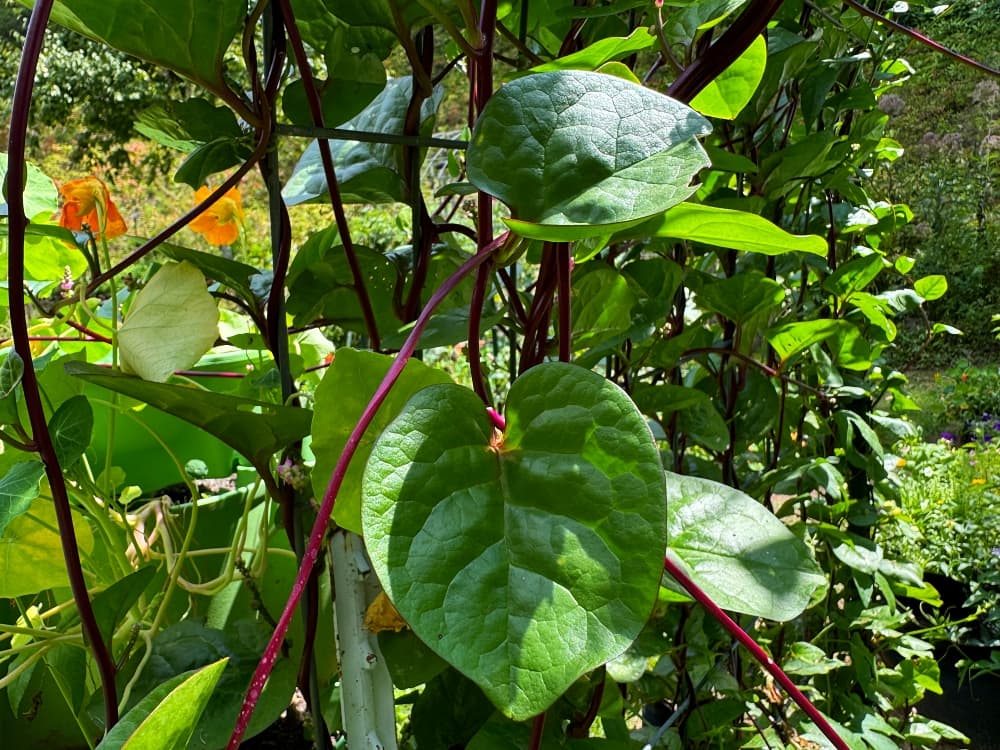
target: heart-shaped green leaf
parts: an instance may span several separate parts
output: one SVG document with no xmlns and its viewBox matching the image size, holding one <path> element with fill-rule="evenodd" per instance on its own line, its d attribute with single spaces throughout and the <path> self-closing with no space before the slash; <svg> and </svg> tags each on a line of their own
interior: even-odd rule
<svg viewBox="0 0 1000 750">
<path fill-rule="evenodd" d="M 708 157 L 696 138 L 711 131 L 709 123 L 687 106 L 650 89 L 613 76 L 583 71 L 554 71 L 524 77 L 507 84 L 491 98 L 476 125 L 466 159 L 471 183 L 502 200 L 511 210 L 513 219 L 540 225 L 571 226 L 594 225 L 593 234 L 605 233 L 602 227 L 652 216 L 682 201 L 695 190 L 690 183 L 699 170 L 709 165 Z"/>
<path fill-rule="evenodd" d="M 480 687 L 507 716 L 521 720 L 543 711 L 579 676 L 622 653 L 638 634 L 651 612 L 661 576 L 665 533 L 665 484 L 657 449 L 643 417 L 625 393 L 592 371 L 562 363 L 546 363 L 530 370 L 512 385 L 507 403 L 505 433 L 496 433 L 481 401 L 473 392 L 456 385 L 435 385 L 418 392 L 377 440 L 364 474 L 362 524 L 374 568 L 396 607 L 422 640 Z"/>
<path fill-rule="evenodd" d="M 118 332 L 123 370 L 154 382 L 165 382 L 174 371 L 190 367 L 213 345 L 218 335 L 218 311 L 215 301 L 207 290 L 205 278 L 193 264 L 185 262 L 164 265 L 138 294 Z"/>
</svg>

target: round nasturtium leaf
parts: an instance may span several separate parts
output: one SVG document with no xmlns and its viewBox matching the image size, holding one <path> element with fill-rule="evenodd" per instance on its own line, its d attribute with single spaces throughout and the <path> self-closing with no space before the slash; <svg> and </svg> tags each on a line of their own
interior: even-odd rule
<svg viewBox="0 0 1000 750">
<path fill-rule="evenodd" d="M 594 234 L 663 212 L 693 194 L 692 178 L 711 162 L 696 137 L 710 133 L 710 124 L 690 107 L 653 90 L 615 76 L 586 71 L 564 70 L 525 76 L 505 85 L 489 100 L 474 128 L 467 155 L 468 176 L 471 183 L 502 200 L 511 210 L 512 228 L 543 239 L 574 240 L 590 225 Z"/>
<path fill-rule="evenodd" d="M 519 721 L 543 711 L 579 677 L 623 652 L 637 636 L 652 610 L 661 577 L 666 535 L 666 483 L 655 444 L 644 419 L 624 392 L 593 372 L 569 364 L 551 363 L 534 367 L 514 383 L 508 396 L 505 433 L 496 432 L 481 400 L 470 390 L 451 384 L 431 386 L 416 393 L 376 442 L 363 477 L 362 525 L 373 566 L 390 599 L 418 636 L 433 650 L 475 682 L 504 714 Z"/>
</svg>

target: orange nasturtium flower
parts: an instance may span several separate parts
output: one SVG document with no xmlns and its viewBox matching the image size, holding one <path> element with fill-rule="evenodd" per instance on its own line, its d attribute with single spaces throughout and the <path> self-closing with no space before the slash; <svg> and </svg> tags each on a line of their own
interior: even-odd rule
<svg viewBox="0 0 1000 750">
<path fill-rule="evenodd" d="M 93 234 L 109 239 L 123 235 L 128 231 L 126 225 L 113 201 L 106 186 L 98 177 L 92 175 L 87 177 L 68 181 L 60 186 L 59 190 L 64 200 L 59 221 L 60 226 L 75 231 L 81 231 L 86 224 Z"/>
<path fill-rule="evenodd" d="M 208 209 L 189 223 L 190 228 L 203 235 L 209 243 L 216 246 L 229 245 L 236 241 L 244 221 L 244 215 L 239 189 L 231 188 Z M 196 205 L 204 201 L 214 192 L 204 185 L 196 191 L 195 198 Z"/>
</svg>

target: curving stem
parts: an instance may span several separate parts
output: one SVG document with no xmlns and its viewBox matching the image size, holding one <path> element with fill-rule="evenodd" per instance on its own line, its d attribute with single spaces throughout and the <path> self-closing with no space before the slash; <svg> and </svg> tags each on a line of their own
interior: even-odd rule
<svg viewBox="0 0 1000 750">
<path fill-rule="evenodd" d="M 727 614 L 673 561 L 668 553 L 664 559 L 664 569 L 672 577 L 718 622 L 729 632 L 731 636 L 747 649 L 753 657 L 785 690 L 793 700 L 815 724 L 838 750 L 851 750 L 835 731 L 824 716 L 807 698 L 768 654 Z"/>
<path fill-rule="evenodd" d="M 226 750 L 237 750 L 255 709 L 264 686 L 273 668 L 291 621 L 319 555 L 336 499 L 350 463 L 366 430 L 401 374 L 406 364 L 415 351 L 420 338 L 433 312 L 445 297 L 467 276 L 496 252 L 507 238 L 506 232 L 483 251 L 471 257 L 444 282 L 432 296 L 416 321 L 409 335 L 351 433 L 339 458 L 328 485 L 307 545 L 300 568 L 284 610 L 253 676 Z"/>
<path fill-rule="evenodd" d="M 48 428 L 31 352 L 27 322 L 23 309 L 25 232 L 28 224 L 25 214 L 23 188 L 26 170 L 25 160 L 27 123 L 36 69 L 54 0 L 36 0 L 28 25 L 13 96 L 8 155 L 8 226 L 8 300 L 11 332 L 15 351 L 21 356 L 24 364 L 22 386 L 34 442 L 44 464 L 52 495 L 70 586 L 86 640 L 97 664 L 105 705 L 105 731 L 118 722 L 117 693 L 115 683 L 115 666 L 94 615 L 81 564 L 67 488 Z"/>
</svg>

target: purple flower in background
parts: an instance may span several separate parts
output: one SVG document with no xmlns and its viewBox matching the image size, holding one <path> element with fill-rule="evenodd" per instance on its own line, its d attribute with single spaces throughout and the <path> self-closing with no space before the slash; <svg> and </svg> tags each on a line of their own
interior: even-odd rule
<svg viewBox="0 0 1000 750">
<path fill-rule="evenodd" d="M 955 442 L 957 437 L 953 434 L 945 431 L 946 432 L 941 432 L 940 436 L 942 440 L 949 442 Z"/>
</svg>

